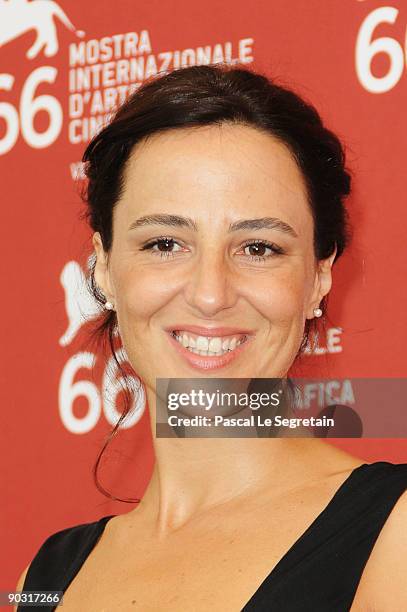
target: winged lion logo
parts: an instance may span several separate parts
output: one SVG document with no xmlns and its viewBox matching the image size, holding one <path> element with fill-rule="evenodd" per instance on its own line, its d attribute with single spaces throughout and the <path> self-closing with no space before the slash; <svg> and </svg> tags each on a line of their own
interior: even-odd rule
<svg viewBox="0 0 407 612">
<path fill-rule="evenodd" d="M 33 59 L 42 51 L 46 57 L 55 56 L 59 48 L 56 26 L 53 18 L 58 18 L 67 28 L 81 38 L 84 36 L 84 32 L 76 29 L 62 8 L 53 0 L 0 0 L 0 47 L 6 44 L 31 30 L 36 30 L 36 40 L 26 53 L 27 59 Z"/>
</svg>

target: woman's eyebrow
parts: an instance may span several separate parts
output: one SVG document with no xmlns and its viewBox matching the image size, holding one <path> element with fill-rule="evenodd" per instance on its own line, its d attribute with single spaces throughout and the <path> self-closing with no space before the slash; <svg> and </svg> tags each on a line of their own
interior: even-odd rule
<svg viewBox="0 0 407 612">
<path fill-rule="evenodd" d="M 228 232 L 233 232 L 241 230 L 249 230 L 276 229 L 297 238 L 299 236 L 290 225 L 280 219 L 273 217 L 264 217 L 255 219 L 246 219 L 234 222 L 228 227 Z M 135 229 L 141 227 L 151 225 L 161 225 L 187 228 L 198 232 L 198 227 L 193 218 L 170 214 L 154 214 L 140 217 L 129 225 L 129 230 Z"/>
</svg>

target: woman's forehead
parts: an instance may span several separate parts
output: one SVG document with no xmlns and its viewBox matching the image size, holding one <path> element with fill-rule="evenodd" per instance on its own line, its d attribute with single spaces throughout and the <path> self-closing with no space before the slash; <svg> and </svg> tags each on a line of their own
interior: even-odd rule
<svg viewBox="0 0 407 612">
<path fill-rule="evenodd" d="M 241 213 L 245 211 L 262 214 L 266 212 L 285 211 L 290 216 L 310 216 L 305 180 L 288 147 L 271 135 L 249 126 L 228 124 L 173 130 L 157 134 L 136 145 L 126 166 L 124 177 L 123 204 L 132 209 L 153 212 L 179 206 L 178 212 L 206 210 L 209 215 L 211 209 Z"/>
</svg>

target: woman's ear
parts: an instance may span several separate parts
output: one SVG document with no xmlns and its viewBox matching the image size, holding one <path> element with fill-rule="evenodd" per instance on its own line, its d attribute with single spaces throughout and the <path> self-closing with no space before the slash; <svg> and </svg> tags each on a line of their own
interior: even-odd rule
<svg viewBox="0 0 407 612">
<path fill-rule="evenodd" d="M 327 259 L 319 260 L 315 274 L 315 280 L 314 287 L 307 311 L 306 318 L 311 319 L 315 318 L 314 309 L 319 307 L 321 301 L 329 292 L 332 286 L 332 266 L 336 256 L 337 248 L 335 247 L 334 251 Z"/>
<path fill-rule="evenodd" d="M 99 232 L 94 232 L 92 239 L 93 246 L 95 250 L 96 259 L 94 275 L 96 284 L 100 289 L 108 301 L 114 301 L 114 298 L 111 286 L 108 265 L 108 254 L 104 251 L 102 240 Z"/>
</svg>

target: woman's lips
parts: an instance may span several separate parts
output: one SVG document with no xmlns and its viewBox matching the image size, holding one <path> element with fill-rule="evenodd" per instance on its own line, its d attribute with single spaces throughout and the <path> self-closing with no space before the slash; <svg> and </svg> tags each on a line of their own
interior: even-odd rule
<svg viewBox="0 0 407 612">
<path fill-rule="evenodd" d="M 221 368 L 229 364 L 241 354 L 245 349 L 246 345 L 248 345 L 253 336 L 247 336 L 246 340 L 234 349 L 223 355 L 215 356 L 204 356 L 191 352 L 173 337 L 172 332 L 167 332 L 170 342 L 182 357 L 183 356 L 191 366 L 197 369 L 209 370 Z"/>
</svg>

